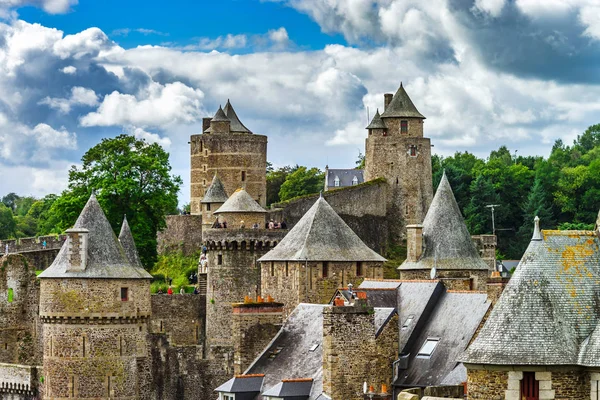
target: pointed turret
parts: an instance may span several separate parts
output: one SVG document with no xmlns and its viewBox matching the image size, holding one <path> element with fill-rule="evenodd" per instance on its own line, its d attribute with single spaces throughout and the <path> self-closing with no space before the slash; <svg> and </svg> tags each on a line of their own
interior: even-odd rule
<svg viewBox="0 0 600 400">
<path fill-rule="evenodd" d="M 230 130 L 231 132 L 242 133 L 252 133 L 239 119 L 228 98 L 226 105 L 223 110 L 228 119 L 231 121 Z"/>
<path fill-rule="evenodd" d="M 322 196 L 314 204 L 276 247 L 260 259 L 259 262 L 278 261 L 290 261 L 297 260 L 305 262 L 318 261 L 363 262 L 385 262 L 385 259 L 367 246 L 362 241 L 333 209 Z"/>
<path fill-rule="evenodd" d="M 150 279 L 151 275 L 138 265 L 133 264 L 128 258 L 124 249 L 113 231 L 111 226 L 94 194 L 92 194 L 77 220 L 73 228 L 67 231 L 67 239 L 53 263 L 45 271 L 40 274 L 38 278 L 107 278 Z"/>
<path fill-rule="evenodd" d="M 390 118 L 394 117 L 399 118 L 415 118 L 426 119 L 417 109 L 411 100 L 401 83 L 399 88 L 393 97 L 389 105 L 385 108 L 384 112 L 381 116 L 381 118 Z"/>
<path fill-rule="evenodd" d="M 126 217 L 125 215 L 122 224 L 120 233 L 118 238 L 120 243 L 125 251 L 127 257 L 131 264 L 136 266 L 142 268 L 142 266 L 132 233 Z"/>
<path fill-rule="evenodd" d="M 385 124 L 381 118 L 378 108 L 371 122 L 367 128 L 365 129 L 387 129 L 386 125 Z"/>
<path fill-rule="evenodd" d="M 211 121 L 212 122 L 231 122 L 227 116 L 226 115 L 222 107 L 220 106 L 218 110 L 215 114 Z"/>
<path fill-rule="evenodd" d="M 215 173 L 212 182 L 200 203 L 225 203 L 229 197 L 226 192 L 224 187 L 221 181 Z"/>
<path fill-rule="evenodd" d="M 423 223 L 422 236 L 424 250 L 419 260 L 415 262 L 407 260 L 398 268 L 402 271 L 419 269 L 428 270 L 435 266 L 438 271 L 443 269 L 454 270 L 485 270 L 489 268 L 481 258 L 473 243 L 447 178 L 444 173 Z"/>
<path fill-rule="evenodd" d="M 214 214 L 231 213 L 266 213 L 266 210 L 259 205 L 244 189 L 237 189 Z"/>
</svg>

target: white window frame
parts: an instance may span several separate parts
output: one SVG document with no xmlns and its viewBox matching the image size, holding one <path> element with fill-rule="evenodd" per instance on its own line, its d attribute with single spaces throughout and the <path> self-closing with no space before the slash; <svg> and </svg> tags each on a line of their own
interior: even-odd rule
<svg viewBox="0 0 600 400">
<path fill-rule="evenodd" d="M 235 394 L 231 393 L 219 393 L 219 400 L 235 400 Z"/>
<path fill-rule="evenodd" d="M 334 187 L 340 187 L 340 180 L 338 176 L 336 176 L 334 180 Z"/>
<path fill-rule="evenodd" d="M 422 345 L 419 350 L 417 354 L 417 358 L 430 358 L 433 353 L 437 347 L 440 341 L 440 338 L 430 337 L 428 337 Z M 429 346 L 433 346 L 429 352 L 428 350 L 424 348 L 429 345 Z"/>
<path fill-rule="evenodd" d="M 359 182 L 358 178 L 355 176 L 354 176 L 352 181 L 352 185 L 357 185 Z"/>
</svg>

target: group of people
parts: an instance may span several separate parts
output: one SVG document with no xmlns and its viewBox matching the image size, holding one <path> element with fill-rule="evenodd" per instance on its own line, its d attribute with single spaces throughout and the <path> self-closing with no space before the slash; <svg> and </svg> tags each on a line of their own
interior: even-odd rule
<svg viewBox="0 0 600 400">
<path fill-rule="evenodd" d="M 283 219 L 281 222 L 274 222 L 272 218 L 268 223 L 265 224 L 265 228 L 268 229 L 287 229 L 287 225 Z"/>
<path fill-rule="evenodd" d="M 217 218 L 214 223 L 211 227 L 214 228 L 222 228 L 226 229 L 227 227 L 227 221 L 225 220 L 224 219 L 221 223 Z"/>
<path fill-rule="evenodd" d="M 287 229 L 287 225 L 285 221 L 277 222 L 271 219 L 270 221 L 266 222 L 264 228 L 267 229 Z M 217 218 L 211 227 L 214 228 L 222 228 L 227 229 L 227 220 L 219 221 Z M 260 229 L 260 224 L 255 222 L 252 226 L 252 229 Z M 244 221 L 240 221 L 240 228 L 244 229 L 246 226 Z"/>
<path fill-rule="evenodd" d="M 174 293 L 172 286 L 169 286 L 166 293 L 169 295 L 173 295 Z M 198 287 L 194 285 L 194 289 L 193 294 L 197 294 L 196 295 L 200 293 Z M 185 288 L 182 286 L 179 293 L 181 294 L 185 294 Z M 157 294 L 164 294 L 164 291 L 161 289 L 163 288 L 159 288 L 157 292 Z"/>
</svg>

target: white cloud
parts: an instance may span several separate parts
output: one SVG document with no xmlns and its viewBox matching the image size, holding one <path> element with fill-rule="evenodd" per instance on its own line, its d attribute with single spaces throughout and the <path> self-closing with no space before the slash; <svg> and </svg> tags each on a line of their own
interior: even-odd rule
<svg viewBox="0 0 600 400">
<path fill-rule="evenodd" d="M 157 30 L 144 28 L 138 28 L 134 29 L 128 28 L 122 28 L 120 29 L 112 30 L 111 35 L 116 36 L 127 36 L 131 33 L 134 32 L 142 34 L 146 36 L 150 35 L 167 36 L 170 34 L 163 32 Z"/>
<path fill-rule="evenodd" d="M 60 14 L 65 13 L 71 10 L 71 7 L 78 4 L 78 0 L 0 0 L 0 8 L 5 10 L 14 9 L 19 7 L 32 5 L 44 9 L 47 13 L 54 14 Z"/>
<path fill-rule="evenodd" d="M 196 46 L 190 46 L 190 50 L 196 48 L 200 50 L 209 50 L 221 48 L 224 49 L 235 49 L 242 48 L 246 47 L 248 40 L 247 36 L 243 34 L 234 35 L 230 34 L 224 36 L 220 36 L 214 39 L 208 38 L 201 38 Z"/>
<path fill-rule="evenodd" d="M 133 136 L 137 139 L 142 139 L 149 143 L 156 143 L 163 147 L 165 150 L 169 150 L 172 142 L 168 137 L 161 137 L 159 134 L 146 131 L 144 129 L 137 127 L 126 127 L 125 132 Z"/>
<path fill-rule="evenodd" d="M 203 115 L 202 102 L 204 95 L 201 90 L 191 88 L 179 82 L 162 85 L 154 82 L 145 90 L 136 96 L 115 91 L 105 96 L 97 111 L 89 113 L 81 118 L 81 126 L 96 126 L 130 125 L 141 126 L 167 126 L 174 123 L 191 123 L 199 120 Z"/>
<path fill-rule="evenodd" d="M 274 47 L 280 48 L 284 48 L 288 46 L 290 42 L 289 36 L 287 30 L 283 27 L 273 30 L 269 30 L 267 34 L 268 38 L 272 42 Z"/>
<path fill-rule="evenodd" d="M 72 66 L 68 66 L 61 69 L 61 71 L 65 74 L 71 75 L 76 73 L 77 69 L 76 67 Z"/>
<path fill-rule="evenodd" d="M 89 28 L 79 33 L 71 35 L 67 35 L 54 43 L 54 53 L 63 59 L 70 58 L 79 59 L 86 55 L 90 55 L 94 56 L 100 54 L 101 51 L 110 49 L 113 45 L 104 32 L 99 29 L 100 28 Z"/>
<path fill-rule="evenodd" d="M 41 100 L 38 104 L 43 104 L 47 105 L 51 108 L 55 109 L 64 114 L 68 114 L 71 110 L 73 106 L 81 105 L 91 107 L 98 104 L 98 98 L 94 90 L 81 87 L 71 87 L 71 94 L 70 98 L 53 98 L 47 97 Z"/>
<path fill-rule="evenodd" d="M 475 0 L 475 7 L 479 10 L 488 14 L 494 17 L 498 17 L 502 11 L 505 5 L 505 0 Z"/>
<path fill-rule="evenodd" d="M 59 131 L 46 124 L 40 123 L 33 128 L 29 133 L 29 135 L 33 136 L 40 146 L 52 148 L 75 149 L 77 146 L 77 142 L 75 133 L 69 132 L 63 127 Z"/>
</svg>

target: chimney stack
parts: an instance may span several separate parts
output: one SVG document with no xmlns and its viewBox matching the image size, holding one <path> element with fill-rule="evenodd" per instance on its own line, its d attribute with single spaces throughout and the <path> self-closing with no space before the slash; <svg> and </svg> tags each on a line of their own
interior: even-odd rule
<svg viewBox="0 0 600 400">
<path fill-rule="evenodd" d="M 412 225 L 407 225 L 407 261 L 413 262 L 417 262 L 422 255 L 423 247 L 423 240 L 422 235 L 423 229 L 423 225 L 417 224 Z"/>
<path fill-rule="evenodd" d="M 391 93 L 388 93 L 384 94 L 384 113 L 385 111 L 390 103 L 391 103 L 393 96 L 393 94 Z"/>
<path fill-rule="evenodd" d="M 67 272 L 80 272 L 85 271 L 87 259 L 87 255 L 89 231 L 87 229 L 79 228 L 74 228 L 66 230 L 67 238 L 67 251 L 68 263 Z"/>
<path fill-rule="evenodd" d="M 202 119 L 202 133 L 203 133 L 210 127 L 210 123 L 212 119 L 213 118 L 207 117 L 206 117 Z"/>
</svg>

